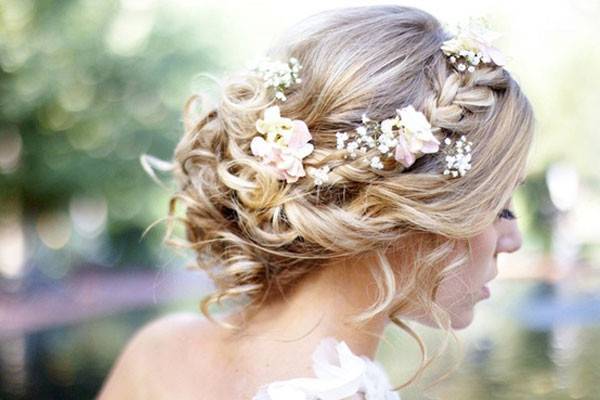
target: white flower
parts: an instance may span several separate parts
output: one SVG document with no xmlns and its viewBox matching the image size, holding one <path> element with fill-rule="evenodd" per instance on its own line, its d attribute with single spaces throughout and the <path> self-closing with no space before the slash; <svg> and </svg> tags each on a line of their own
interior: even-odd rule
<svg viewBox="0 0 600 400">
<path fill-rule="evenodd" d="M 287 98 L 283 92 L 277 91 L 276 90 L 275 97 L 278 99 L 282 101 L 286 101 L 287 99 Z"/>
<path fill-rule="evenodd" d="M 457 28 L 454 37 L 443 42 L 441 49 L 448 57 L 452 64 L 456 63 L 457 59 L 461 58 L 473 67 L 483 63 L 493 63 L 499 66 L 504 66 L 506 62 L 504 55 L 490 43 L 499 37 L 499 34 L 490 30 L 485 27 L 485 21 L 472 19 L 466 24 L 460 24 Z M 467 68 L 466 64 L 459 63 L 456 68 L 461 72 L 465 70 L 473 72 L 475 68 Z"/>
<path fill-rule="evenodd" d="M 378 150 L 382 153 L 387 153 L 390 149 L 387 145 L 383 144 L 381 144 L 378 146 Z"/>
<path fill-rule="evenodd" d="M 400 162 L 407 168 L 415 162 L 417 153 L 434 153 L 438 151 L 440 142 L 432 133 L 431 126 L 424 114 L 416 110 L 410 105 L 397 111 L 400 116 L 400 122 L 403 128 L 398 138 L 398 145 L 396 146 L 395 159 Z"/>
<path fill-rule="evenodd" d="M 387 119 L 381 122 L 381 126 L 380 127 L 382 132 L 388 135 L 393 135 L 393 132 L 394 128 L 399 128 L 401 127 L 400 120 L 397 115 L 395 118 Z"/>
<path fill-rule="evenodd" d="M 361 126 L 357 128 L 356 127 L 356 132 L 361 136 L 365 136 L 367 135 L 367 131 L 366 127 L 362 126 Z"/>
<path fill-rule="evenodd" d="M 344 149 L 348 152 L 343 157 L 355 159 L 360 155 L 362 163 L 375 169 L 385 169 L 383 160 L 392 157 L 407 168 L 411 166 L 421 154 L 435 153 L 439 151 L 441 143 L 434 134 L 434 130 L 424 113 L 417 110 L 410 105 L 396 110 L 397 116 L 378 122 L 369 119 L 367 124 L 355 128 L 352 135 L 342 131 L 336 133 L 337 145 L 338 149 Z M 458 141 L 453 142 L 449 137 L 444 138 L 442 142 L 446 145 L 445 158 L 446 168 L 443 175 L 462 176 L 471 168 L 471 144 L 463 134 Z M 380 155 L 374 156 L 368 155 L 369 149 L 375 147 Z"/>
<path fill-rule="evenodd" d="M 383 164 L 381 161 L 379 156 L 375 156 L 371 158 L 370 165 L 372 168 L 379 169 L 383 169 Z"/>
<path fill-rule="evenodd" d="M 292 126 L 292 120 L 288 118 L 284 118 L 280 116 L 280 110 L 278 106 L 273 106 L 266 109 L 263 115 L 263 119 L 258 119 L 256 123 L 256 128 L 259 133 L 267 135 L 267 141 L 272 142 L 276 142 L 282 140 L 287 140 L 287 137 L 291 134 Z"/>
<path fill-rule="evenodd" d="M 461 135 L 460 139 L 455 142 L 453 148 L 451 145 L 451 141 L 448 137 L 444 141 L 448 146 L 448 154 L 445 158 L 446 164 L 446 168 L 444 171 L 444 175 L 453 175 L 451 177 L 464 176 L 468 170 L 472 167 L 470 162 L 472 158 L 471 151 L 472 142 L 466 140 L 466 136 Z"/>
<path fill-rule="evenodd" d="M 337 132 L 336 134 L 336 138 L 339 140 L 344 141 L 348 140 L 349 137 L 347 133 L 345 132 Z"/>
<path fill-rule="evenodd" d="M 352 158 L 356 158 L 357 154 L 356 153 L 357 148 L 358 150 L 359 144 L 357 141 L 352 141 L 347 144 L 346 148 Z"/>
<path fill-rule="evenodd" d="M 339 341 L 333 337 L 327 337 L 321 341 L 312 356 L 312 367 L 314 377 L 303 377 L 280 381 L 275 381 L 261 387 L 252 400 L 306 400 L 327 399 L 331 400 L 357 398 L 368 400 L 400 400 L 398 394 L 394 392 L 384 369 L 377 361 L 372 360 L 367 357 L 355 355 L 345 342 Z"/>
<path fill-rule="evenodd" d="M 302 67 L 296 58 L 291 57 L 287 63 L 279 61 L 272 61 L 266 58 L 260 61 L 253 69 L 259 73 L 265 82 L 265 87 L 271 87 L 275 89 L 275 97 L 282 101 L 286 101 L 287 98 L 283 92 L 292 85 L 301 82 L 301 79 L 297 76 Z"/>
<path fill-rule="evenodd" d="M 262 119 L 257 120 L 256 129 L 261 135 L 253 137 L 250 145 L 252 154 L 261 158 L 263 163 L 273 168 L 276 172 L 279 179 L 284 179 L 289 183 L 297 181 L 299 177 L 306 176 L 302 163 L 302 159 L 308 156 L 314 149 L 313 144 L 308 143 L 312 138 L 307 126 L 303 121 L 280 117 L 280 111 L 278 105 L 265 109 Z M 266 134 L 266 139 L 262 136 Z"/>
<path fill-rule="evenodd" d="M 329 181 L 329 177 L 330 167 L 326 165 L 324 167 L 318 168 L 310 167 L 307 169 L 308 173 L 312 176 L 315 182 L 315 185 L 319 186 Z"/>
<path fill-rule="evenodd" d="M 396 134 L 392 133 L 383 133 L 383 134 L 379 136 L 378 141 L 381 146 L 388 147 L 388 148 L 395 147 L 397 144 L 397 139 L 393 136 Z M 388 152 L 386 151 L 381 151 L 384 152 Z"/>
<path fill-rule="evenodd" d="M 430 140 L 435 139 L 431 131 L 431 125 L 423 113 L 416 110 L 410 105 L 397 111 L 400 116 L 401 123 L 404 128 L 415 135 L 419 140 Z"/>
<path fill-rule="evenodd" d="M 337 146 L 336 146 L 338 150 L 344 149 L 345 145 L 345 143 L 349 138 L 348 134 L 345 132 L 337 132 L 336 135 L 337 142 Z"/>
</svg>

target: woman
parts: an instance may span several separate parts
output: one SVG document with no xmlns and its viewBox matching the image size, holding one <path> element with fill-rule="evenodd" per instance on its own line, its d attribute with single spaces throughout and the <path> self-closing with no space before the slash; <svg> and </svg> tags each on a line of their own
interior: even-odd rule
<svg viewBox="0 0 600 400">
<path fill-rule="evenodd" d="M 432 15 L 415 8 L 393 6 L 336 9 L 310 17 L 291 29 L 269 53 L 270 61 L 224 82 L 219 103 L 192 117 L 199 96 L 188 102 L 186 131 L 175 151 L 175 174 L 181 190 L 172 197 L 170 216 L 173 222 L 177 201 L 185 204 L 186 246 L 198 252 L 197 262 L 215 282 L 217 289 L 201 303 L 207 319 L 185 313 L 166 317 L 147 325 L 132 339 L 114 367 L 99 398 L 314 399 L 399 399 L 381 366 L 373 360 L 385 327 L 391 322 L 419 339 L 404 321 L 411 320 L 444 330 L 448 335 L 471 324 L 475 305 L 490 294 L 486 284 L 497 275 L 497 255 L 518 250 L 522 241 L 512 208 L 512 194 L 522 180 L 533 133 L 533 114 L 530 104 L 506 69 L 500 52 L 489 43 L 489 33 L 474 24 L 450 35 Z M 232 299 L 229 312 L 217 319 L 209 305 Z M 415 377 L 428 365 L 423 361 Z"/>
</svg>

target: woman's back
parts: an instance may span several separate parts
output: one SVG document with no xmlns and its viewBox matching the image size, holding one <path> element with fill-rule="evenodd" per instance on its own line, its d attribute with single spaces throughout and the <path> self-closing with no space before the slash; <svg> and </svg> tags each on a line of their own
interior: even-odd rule
<svg viewBox="0 0 600 400">
<path fill-rule="evenodd" d="M 397 395 L 389 390 L 389 383 L 383 369 L 365 357 L 356 356 L 344 342 L 338 342 L 332 338 L 322 341 L 313 353 L 299 353 L 296 347 L 288 345 L 289 353 L 269 351 L 269 359 L 274 361 L 265 363 L 264 352 L 255 341 L 252 349 L 242 346 L 231 346 L 231 336 L 198 315 L 187 313 L 180 313 L 163 317 L 148 324 L 133 337 L 115 366 L 99 398 L 104 399 L 126 397 L 130 399 L 244 399 L 275 400 L 294 394 L 328 393 L 331 400 L 362 399 L 364 391 L 381 393 L 381 399 L 398 399 Z"/>
<path fill-rule="evenodd" d="M 229 351 L 224 351 L 215 327 L 200 316 L 189 313 L 180 313 L 167 316 L 154 321 L 144 327 L 132 338 L 117 362 L 98 399 L 126 398 L 131 399 L 214 399 L 251 398 L 250 389 L 246 386 L 252 384 L 252 373 L 241 376 L 244 370 L 240 360 L 231 359 Z"/>
</svg>

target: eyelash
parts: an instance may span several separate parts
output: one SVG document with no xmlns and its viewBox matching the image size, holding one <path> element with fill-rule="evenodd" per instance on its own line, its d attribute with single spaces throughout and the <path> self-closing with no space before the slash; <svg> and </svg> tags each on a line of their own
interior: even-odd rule
<svg viewBox="0 0 600 400">
<path fill-rule="evenodd" d="M 508 209 L 503 209 L 499 215 L 497 216 L 500 218 L 504 218 L 509 220 L 513 220 L 518 218 L 514 212 Z"/>
</svg>

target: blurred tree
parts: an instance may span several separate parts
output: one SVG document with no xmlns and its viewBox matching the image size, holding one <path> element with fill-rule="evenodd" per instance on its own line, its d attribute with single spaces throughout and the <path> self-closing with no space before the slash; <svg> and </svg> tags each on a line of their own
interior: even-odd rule
<svg viewBox="0 0 600 400">
<path fill-rule="evenodd" d="M 181 107 L 190 92 L 190 83 L 197 72 L 217 68 L 221 54 L 205 40 L 198 40 L 196 21 L 175 19 L 168 9 L 168 5 L 152 1 L 145 2 L 70 0 L 47 2 L 20 0 L 5 0 L 0 3 L 0 133 L 4 138 L 15 137 L 22 143 L 17 167 L 1 170 L 0 207 L 15 199 L 21 204 L 25 220 L 33 224 L 42 212 L 67 211 L 73 200 L 81 197 L 99 199 L 107 205 L 107 230 L 109 242 L 117 245 L 115 262 L 148 263 L 150 247 L 155 247 L 156 239 L 139 242 L 141 231 L 167 210 L 156 200 L 165 198 L 140 167 L 139 156 L 145 152 L 169 159 L 181 129 Z M 212 31 L 209 25 L 201 27 L 204 32 Z"/>
</svg>

